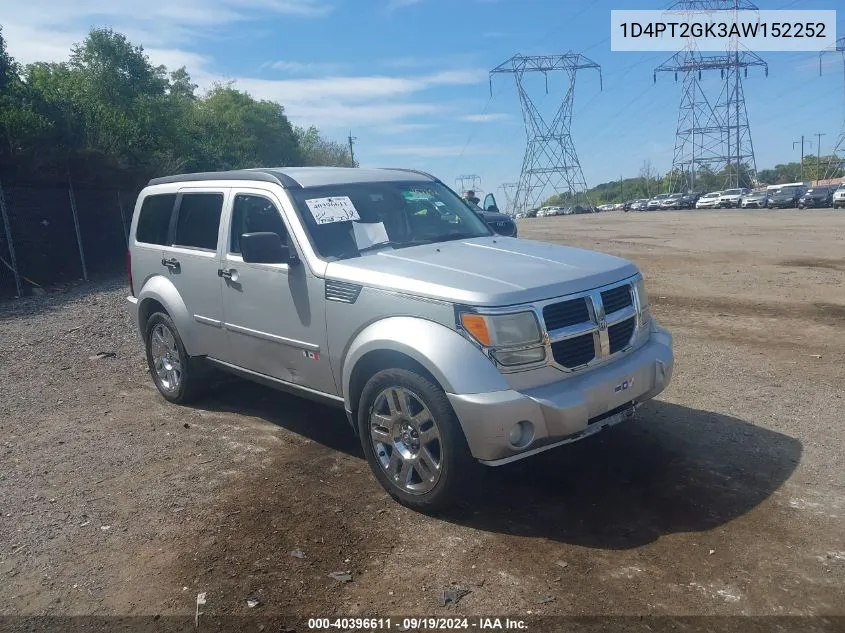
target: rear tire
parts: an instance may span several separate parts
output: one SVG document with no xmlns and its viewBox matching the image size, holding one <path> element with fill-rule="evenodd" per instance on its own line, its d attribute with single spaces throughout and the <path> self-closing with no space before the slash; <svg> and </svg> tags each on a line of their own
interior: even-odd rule
<svg viewBox="0 0 845 633">
<path fill-rule="evenodd" d="M 206 374 L 200 360 L 188 355 L 181 338 L 171 318 L 166 313 L 156 312 L 147 319 L 145 330 L 145 343 L 147 362 L 153 380 L 161 395 L 170 402 L 178 404 L 187 404 L 195 400 L 202 390 Z"/>
<path fill-rule="evenodd" d="M 443 389 L 418 373 L 403 369 L 386 369 L 375 374 L 365 385 L 358 405 L 358 429 L 364 454 L 377 480 L 396 501 L 412 509 L 426 513 L 439 513 L 453 507 L 460 498 L 472 490 L 481 467 L 472 457 L 460 424 Z"/>
</svg>

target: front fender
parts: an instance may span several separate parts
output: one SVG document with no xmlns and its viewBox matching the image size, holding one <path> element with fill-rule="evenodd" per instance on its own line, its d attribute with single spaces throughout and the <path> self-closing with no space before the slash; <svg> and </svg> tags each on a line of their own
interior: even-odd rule
<svg viewBox="0 0 845 633">
<path fill-rule="evenodd" d="M 144 322 L 151 312 L 151 302 L 155 301 L 161 304 L 174 322 L 188 354 L 193 356 L 202 354 L 196 339 L 196 325 L 179 293 L 171 281 L 165 277 L 157 275 L 147 279 L 137 296 L 139 328 L 143 337 Z"/>
<path fill-rule="evenodd" d="M 350 387 L 355 365 L 366 355 L 371 352 L 388 350 L 404 354 L 417 362 L 430 372 L 447 393 L 470 394 L 508 390 L 509 386 L 502 375 L 482 352 L 454 330 L 433 321 L 412 317 L 389 317 L 369 325 L 358 334 L 349 347 L 342 366 L 342 385 L 346 410 L 351 412 Z"/>
</svg>

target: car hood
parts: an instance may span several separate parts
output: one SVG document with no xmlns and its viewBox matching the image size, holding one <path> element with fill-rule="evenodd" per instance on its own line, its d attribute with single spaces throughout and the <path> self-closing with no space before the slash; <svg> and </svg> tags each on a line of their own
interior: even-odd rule
<svg viewBox="0 0 845 633">
<path fill-rule="evenodd" d="M 386 249 L 361 257 L 329 263 L 326 269 L 326 278 L 456 303 L 483 306 L 502 306 L 541 300 L 588 290 L 636 275 L 639 269 L 630 261 L 602 253 L 537 241 L 497 236 L 439 243 L 392 250 Z"/>
</svg>

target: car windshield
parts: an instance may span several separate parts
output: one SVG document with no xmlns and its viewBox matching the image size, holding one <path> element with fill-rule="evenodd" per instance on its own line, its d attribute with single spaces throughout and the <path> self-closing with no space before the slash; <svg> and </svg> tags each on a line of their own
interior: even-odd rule
<svg viewBox="0 0 845 633">
<path fill-rule="evenodd" d="M 491 230 L 466 203 L 447 187 L 437 182 L 401 182 L 383 181 L 325 186 L 291 191 L 299 215 L 314 249 L 323 259 L 334 260 L 356 257 L 365 252 L 385 248 L 401 248 L 423 244 L 493 235 Z"/>
<path fill-rule="evenodd" d="M 725 191 L 723 195 L 731 196 L 736 195 L 740 195 L 743 191 L 739 189 L 731 189 L 726 191 Z"/>
</svg>

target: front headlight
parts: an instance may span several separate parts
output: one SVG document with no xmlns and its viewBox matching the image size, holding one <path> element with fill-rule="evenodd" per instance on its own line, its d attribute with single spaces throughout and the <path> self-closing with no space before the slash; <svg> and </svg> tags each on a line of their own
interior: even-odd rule
<svg viewBox="0 0 845 633">
<path fill-rule="evenodd" d="M 484 314 L 472 312 L 463 312 L 460 317 L 460 323 L 469 335 L 483 347 L 491 350 L 493 358 L 502 365 L 513 366 L 542 362 L 545 358 L 545 349 L 539 324 L 535 312 L 525 311 L 508 314 Z"/>
</svg>

